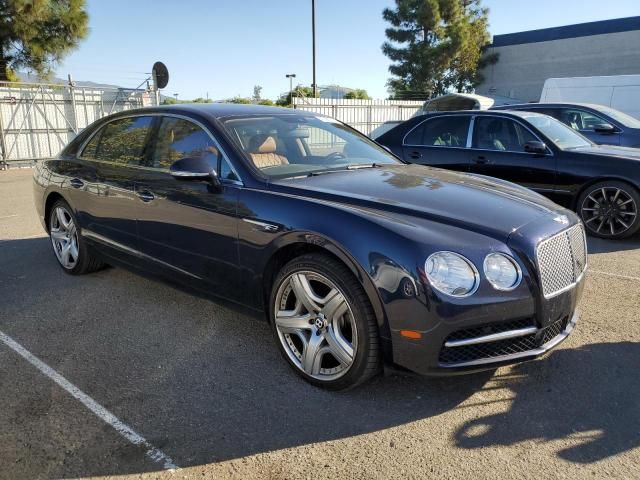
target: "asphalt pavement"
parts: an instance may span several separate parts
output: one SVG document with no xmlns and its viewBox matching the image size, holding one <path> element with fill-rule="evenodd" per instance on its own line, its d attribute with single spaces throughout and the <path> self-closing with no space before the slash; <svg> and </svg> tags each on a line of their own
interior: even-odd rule
<svg viewBox="0 0 640 480">
<path fill-rule="evenodd" d="M 0 340 L 0 479 L 92 477 L 145 478 L 417 478 L 458 479 L 580 478 L 640 479 L 640 238 L 621 242 L 589 240 L 590 264 L 577 330 L 559 348 L 541 359 L 476 375 L 438 379 L 394 374 L 383 376 L 347 393 L 324 392 L 301 381 L 280 357 L 266 324 L 161 283 L 113 267 L 81 278 L 65 275 L 57 264 L 33 207 L 30 169 L 0 171 L 0 333 L 24 350 L 20 352 Z M 175 469 L 149 452 L 150 446 L 172 460 Z"/>
</svg>

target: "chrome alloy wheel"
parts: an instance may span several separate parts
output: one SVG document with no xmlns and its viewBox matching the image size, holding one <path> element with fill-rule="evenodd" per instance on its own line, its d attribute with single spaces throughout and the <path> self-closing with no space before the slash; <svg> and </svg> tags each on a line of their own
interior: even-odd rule
<svg viewBox="0 0 640 480">
<path fill-rule="evenodd" d="M 352 365 L 357 349 L 357 331 L 353 314 L 342 292 L 326 277 L 315 272 L 299 271 L 291 274 L 282 281 L 275 298 L 274 320 L 277 333 L 284 349 L 293 363 L 308 375 L 319 380 L 334 380 L 344 375 Z"/>
<path fill-rule="evenodd" d="M 51 214 L 49 223 L 51 240 L 53 245 L 54 252 L 59 262 L 65 269 L 72 270 L 77 264 L 79 255 L 78 238 L 77 230 L 72 217 L 66 209 L 58 205 Z"/>
<path fill-rule="evenodd" d="M 636 204 L 633 198 L 629 193 L 622 189 L 617 187 L 601 187 L 592 191 L 585 197 L 581 207 L 581 215 L 584 222 L 588 229 L 598 234 L 610 236 L 617 236 L 624 233 L 631 227 L 635 220 L 638 213 Z"/>
</svg>

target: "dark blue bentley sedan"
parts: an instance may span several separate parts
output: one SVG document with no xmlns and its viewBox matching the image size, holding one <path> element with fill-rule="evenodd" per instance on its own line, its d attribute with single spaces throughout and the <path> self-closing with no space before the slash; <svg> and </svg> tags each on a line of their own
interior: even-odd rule
<svg viewBox="0 0 640 480">
<path fill-rule="evenodd" d="M 71 142 L 56 159 L 39 163 L 34 173 L 36 205 L 60 266 L 68 274 L 86 274 L 108 264 L 129 268 L 197 291 L 254 313 L 266 312 L 277 346 L 294 370 L 314 385 L 335 389 L 351 387 L 380 372 L 385 361 L 426 375 L 468 372 L 540 356 L 566 338 L 575 326 L 587 256 L 583 226 L 575 214 L 526 189 L 503 181 L 404 163 L 359 133 L 333 119 L 288 109 L 231 105 L 182 105 L 123 112 L 97 121 Z"/>
</svg>

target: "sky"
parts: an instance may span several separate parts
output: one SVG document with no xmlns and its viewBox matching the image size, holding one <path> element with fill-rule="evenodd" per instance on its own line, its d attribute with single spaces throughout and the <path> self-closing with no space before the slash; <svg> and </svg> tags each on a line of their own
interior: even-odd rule
<svg viewBox="0 0 640 480">
<path fill-rule="evenodd" d="M 160 60 L 168 66 L 170 79 L 164 95 L 178 94 L 180 99 L 207 97 L 216 100 L 238 96 L 251 97 L 255 85 L 263 86 L 262 97 L 274 99 L 290 88 L 286 73 L 296 73 L 295 84 L 311 85 L 312 81 L 311 38 L 311 0 L 87 0 L 90 28 L 89 36 L 56 68 L 56 76 L 64 78 L 70 73 L 75 80 L 100 82 L 134 88 L 144 81 L 154 62 Z M 389 60 L 380 52 L 386 26 L 381 14 L 383 9 L 394 4 L 394 0 L 316 0 L 317 85 L 337 84 L 352 88 L 364 88 L 374 98 L 386 98 Z M 640 0 L 484 0 L 482 4 L 489 8 L 490 33 L 494 35 L 606 19 L 640 15 Z"/>
</svg>

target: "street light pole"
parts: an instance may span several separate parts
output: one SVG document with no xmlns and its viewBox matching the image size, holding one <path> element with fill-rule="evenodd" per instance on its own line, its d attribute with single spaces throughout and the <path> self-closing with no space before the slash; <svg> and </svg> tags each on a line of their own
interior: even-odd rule
<svg viewBox="0 0 640 480">
<path fill-rule="evenodd" d="M 293 78 L 296 78 L 296 74 L 288 74 L 284 75 L 290 80 L 290 94 L 289 99 L 291 103 L 292 105 L 293 103 L 293 95 L 292 97 L 293 88 L 292 86 Z"/>
<path fill-rule="evenodd" d="M 315 0 L 312 0 L 312 53 L 313 75 L 313 83 L 312 85 L 314 98 L 318 97 L 317 96 L 316 71 L 316 50 L 315 27 Z"/>
</svg>

